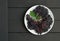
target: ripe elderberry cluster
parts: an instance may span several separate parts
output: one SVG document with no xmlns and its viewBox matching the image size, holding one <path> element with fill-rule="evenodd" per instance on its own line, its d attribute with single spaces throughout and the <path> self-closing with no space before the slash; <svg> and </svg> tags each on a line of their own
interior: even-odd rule
<svg viewBox="0 0 60 41">
<path fill-rule="evenodd" d="M 28 25 L 28 27 L 30 30 L 35 30 L 36 31 L 36 33 L 41 33 L 47 31 L 49 29 L 51 24 L 52 24 L 52 19 L 51 16 L 48 14 L 48 10 L 45 8 L 40 6 L 37 7 L 33 10 L 33 12 L 32 11 L 30 15 L 28 14 L 26 15 L 27 25 Z M 39 21 L 36 21 L 38 17 L 39 18 Z M 36 20 L 33 19 L 34 16 L 36 18 Z M 36 15 L 36 16 L 33 15 Z M 37 18 L 36 17 L 37 16 Z M 32 17 L 31 16 L 32 16 Z M 41 18 L 40 17 L 41 17 Z"/>
</svg>

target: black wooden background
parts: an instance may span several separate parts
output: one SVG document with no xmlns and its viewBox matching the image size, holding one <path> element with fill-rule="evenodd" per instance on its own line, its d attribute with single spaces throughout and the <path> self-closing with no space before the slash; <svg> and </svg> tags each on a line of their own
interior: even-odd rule
<svg viewBox="0 0 60 41">
<path fill-rule="evenodd" d="M 60 41 L 60 0 L 8 0 L 8 41 Z M 24 22 L 23 18 L 24 18 L 25 13 L 28 9 L 30 7 L 34 5 L 38 5 L 36 4 L 40 5 L 44 5 L 50 8 L 52 11 L 54 15 L 55 21 L 53 28 L 48 34 L 41 36 L 37 36 L 33 35 L 27 31 L 25 27 L 23 22 Z"/>
<path fill-rule="evenodd" d="M 7 0 L 0 0 L 0 41 L 8 41 L 8 5 L 7 7 L 8 3 Z"/>
</svg>

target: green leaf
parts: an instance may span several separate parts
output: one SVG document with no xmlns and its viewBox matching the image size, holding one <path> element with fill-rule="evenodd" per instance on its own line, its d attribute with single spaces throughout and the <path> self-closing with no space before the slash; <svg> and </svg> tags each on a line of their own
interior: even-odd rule
<svg viewBox="0 0 60 41">
<path fill-rule="evenodd" d="M 30 11 L 30 16 L 35 17 L 36 17 L 36 15 L 34 11 Z"/>
<path fill-rule="evenodd" d="M 37 15 L 34 11 L 30 11 L 30 17 L 31 15 L 32 19 L 37 20 L 41 19 L 42 17 Z"/>
<path fill-rule="evenodd" d="M 32 18 L 32 19 L 36 20 L 36 13 L 34 11 L 30 11 L 30 15 Z"/>
</svg>

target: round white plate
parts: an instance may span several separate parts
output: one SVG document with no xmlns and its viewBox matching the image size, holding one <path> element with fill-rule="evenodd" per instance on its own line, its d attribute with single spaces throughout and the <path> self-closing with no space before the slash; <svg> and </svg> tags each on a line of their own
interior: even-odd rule
<svg viewBox="0 0 60 41">
<path fill-rule="evenodd" d="M 47 7 L 43 5 L 36 5 L 34 6 L 33 6 L 27 10 L 27 12 L 25 14 L 24 19 L 24 23 L 26 27 L 26 29 L 30 32 L 35 35 L 43 35 L 49 32 L 52 28 L 54 24 L 54 17 L 52 11 Z M 47 31 L 40 34 L 36 33 L 35 30 L 30 30 L 27 25 L 26 15 L 30 13 L 30 11 L 32 11 L 38 6 L 40 6 L 46 8 L 48 11 L 48 13 L 51 17 L 53 22 L 52 23 L 50 26 L 50 27 Z"/>
</svg>

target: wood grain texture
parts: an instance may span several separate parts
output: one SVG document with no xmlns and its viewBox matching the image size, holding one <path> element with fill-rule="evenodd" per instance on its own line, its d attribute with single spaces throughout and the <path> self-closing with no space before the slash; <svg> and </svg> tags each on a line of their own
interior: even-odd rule
<svg viewBox="0 0 60 41">
<path fill-rule="evenodd" d="M 60 33 L 49 33 L 45 35 L 41 36 L 36 36 L 29 33 L 9 33 L 8 37 L 9 35 L 8 39 L 10 40 L 7 41 L 28 41 L 26 40 L 31 41 L 59 41 L 60 39 Z"/>
<path fill-rule="evenodd" d="M 23 21 L 25 13 L 26 12 L 28 8 L 9 8 L 8 11 L 9 9 L 8 14 L 9 12 L 8 19 L 9 22 L 7 23 L 9 24 L 8 26 L 9 28 L 8 27 L 9 31 L 10 32 L 27 32 L 27 31 L 24 25 L 24 19 Z M 52 9 L 52 11 L 55 17 L 55 23 L 53 29 L 52 28 L 51 32 L 60 32 L 60 23 L 59 19 L 60 21 L 59 15 L 60 17 L 60 9 Z"/>
<path fill-rule="evenodd" d="M 46 5 L 49 7 L 58 7 L 56 8 L 60 7 L 60 0 L 46 0 Z"/>
<path fill-rule="evenodd" d="M 7 4 L 7 0 L 0 0 L 0 41 L 8 41 L 8 9 Z"/>
<path fill-rule="evenodd" d="M 9 41 L 59 41 L 60 39 L 60 17 L 59 19 L 60 15 L 60 0 L 8 0 L 8 9 L 9 7 L 8 12 L 8 30 L 9 32 L 8 37 L 9 35 L 8 40 Z M 25 13 L 29 7 L 33 6 L 34 5 L 38 5 L 36 4 L 40 5 L 43 4 L 41 5 L 45 5 L 51 9 L 54 15 L 55 19 L 55 23 L 52 30 L 47 34 L 42 36 L 37 36 L 33 35 L 27 31 L 27 30 L 24 25 L 23 20 Z"/>
<path fill-rule="evenodd" d="M 45 0 L 26 0 L 28 1 L 24 0 L 9 0 L 8 3 L 9 4 L 8 7 L 28 7 L 39 4 L 43 4 L 44 5 L 45 4 Z"/>
<path fill-rule="evenodd" d="M 9 8 L 8 12 L 9 10 L 8 14 L 9 12 L 9 17 L 8 15 L 9 19 L 14 19 L 18 17 L 19 15 L 20 18 L 24 18 L 22 17 L 24 16 L 26 12 L 29 8 L 25 8 L 27 7 L 23 8 Z M 50 8 L 53 13 L 55 20 L 60 20 L 60 17 L 59 19 L 60 15 L 60 9 L 54 9 Z M 21 15 L 22 15 L 22 16 L 21 17 Z M 10 18 L 10 16 L 11 16 L 11 17 Z"/>
<path fill-rule="evenodd" d="M 34 5 L 38 5 L 36 4 L 41 5 L 46 5 L 48 7 L 60 7 L 60 0 L 36 0 L 38 1 L 34 0 L 26 0 L 28 1 L 24 0 L 9 0 L 8 3 L 9 4 L 8 7 L 29 7 Z"/>
</svg>

